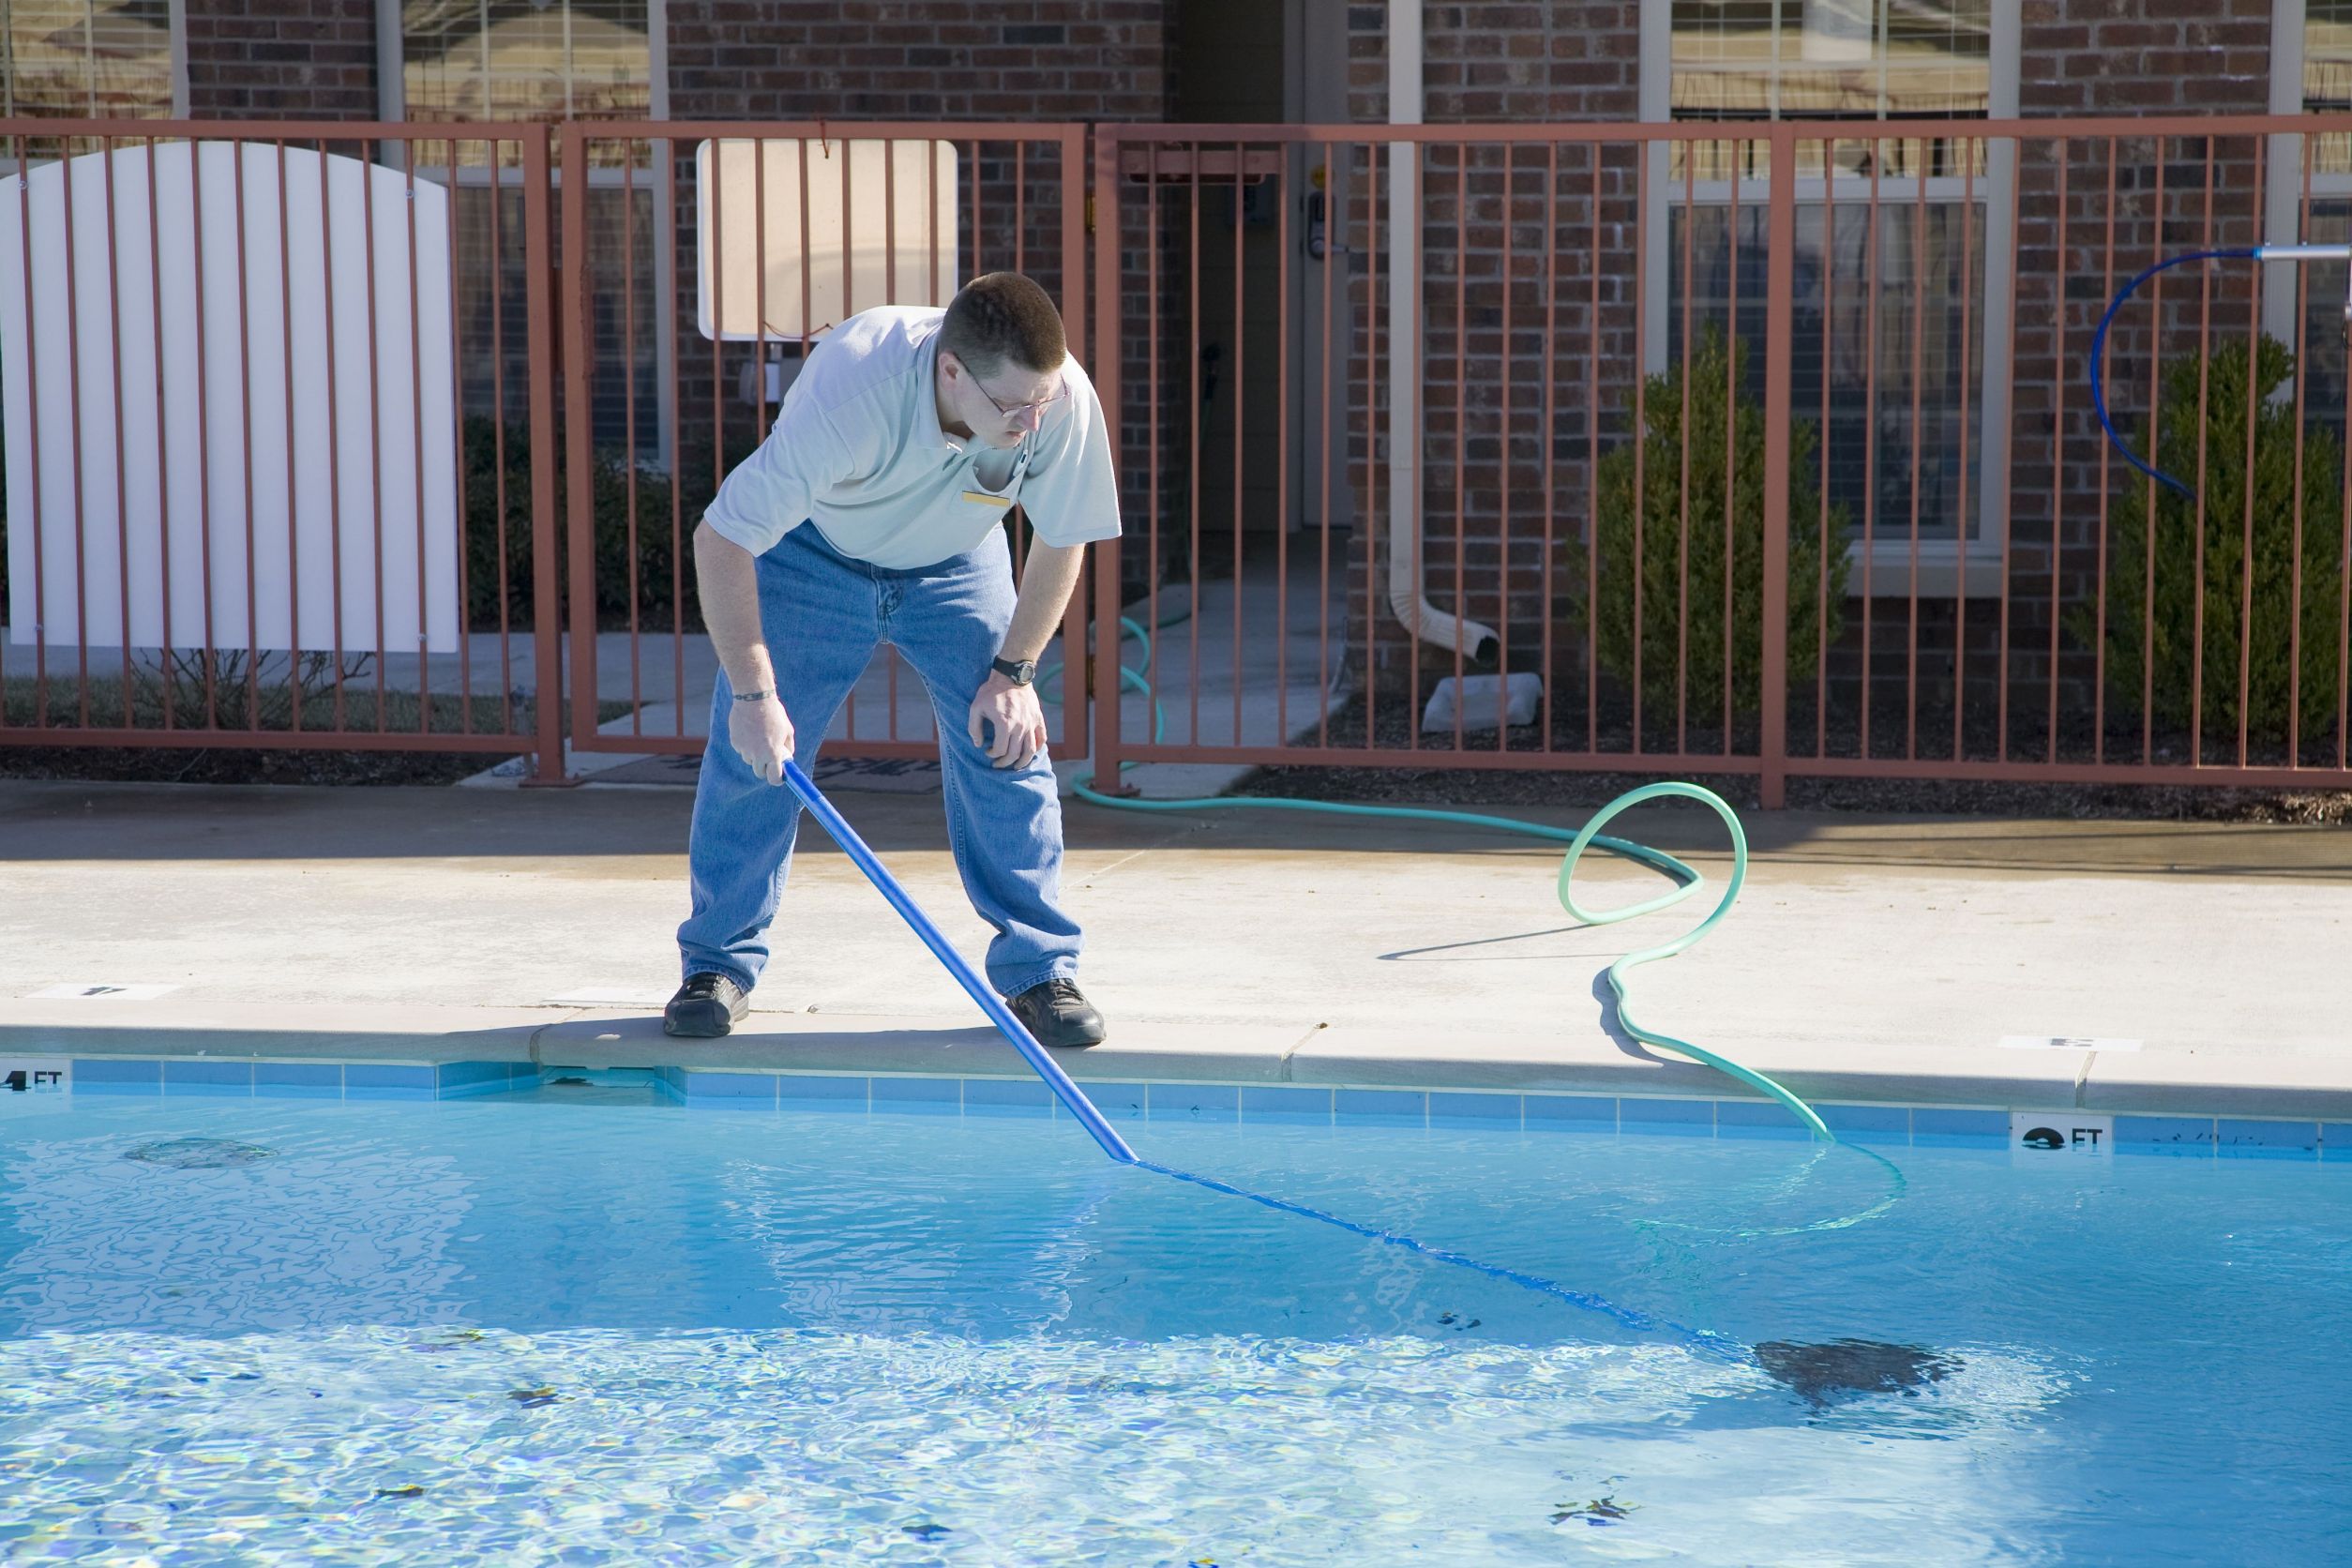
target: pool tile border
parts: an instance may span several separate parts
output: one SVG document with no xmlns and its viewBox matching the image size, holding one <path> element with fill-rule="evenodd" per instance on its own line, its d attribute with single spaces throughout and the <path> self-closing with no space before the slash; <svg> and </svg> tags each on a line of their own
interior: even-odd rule
<svg viewBox="0 0 2352 1568">
<path fill-rule="evenodd" d="M 542 1080 L 541 1067 L 521 1062 L 461 1062 L 429 1063 L 174 1057 L 148 1058 L 109 1056 L 69 1058 L 73 1091 L 96 1094 L 173 1097 L 232 1097 L 356 1100 L 449 1100 L 532 1086 Z"/>
<path fill-rule="evenodd" d="M 1769 1100 L 1291 1085 L 1094 1081 L 1085 1087 L 1108 1119 L 1117 1122 L 1589 1132 L 1731 1138 L 1803 1138 L 1807 1133 L 1793 1114 Z M 717 1073 L 663 1068 L 660 1081 L 675 1100 L 697 1108 L 773 1103 L 777 1108 L 953 1112 L 959 1102 L 962 1115 L 1066 1119 L 1068 1114 L 1037 1081 L 991 1078 L 959 1079 L 879 1075 L 867 1078 L 780 1073 Z M 2297 1119 L 2144 1116 L 2115 1115 L 2117 1152 L 2298 1154 L 2352 1163 L 2352 1123 L 2325 1123 Z M 1850 1141 L 1922 1147 L 2005 1147 L 2009 1136 L 2008 1108 L 1852 1102 L 1817 1102 L 1826 1124 Z"/>
<path fill-rule="evenodd" d="M 1097 1080 L 1087 1091 L 1111 1122 L 1580 1132 L 1726 1138 L 1802 1138 L 1805 1130 L 1792 1114 L 1772 1100 L 1285 1084 Z M 535 1087 L 550 1070 L 526 1062 L 398 1063 L 106 1056 L 70 1058 L 74 1091 L 97 1095 L 367 1100 L 451 1100 Z M 793 1110 L 1049 1120 L 1069 1117 L 1042 1082 L 1024 1078 L 717 1071 L 666 1066 L 630 1075 L 655 1085 L 670 1102 L 698 1109 Z M 2352 1166 L 2352 1123 L 2245 1117 L 2115 1114 L 2116 1153 L 2308 1158 Z M 1817 1101 L 1823 1121 L 1843 1138 L 1888 1145 L 1996 1147 L 2007 1144 L 2006 1108 Z"/>
</svg>

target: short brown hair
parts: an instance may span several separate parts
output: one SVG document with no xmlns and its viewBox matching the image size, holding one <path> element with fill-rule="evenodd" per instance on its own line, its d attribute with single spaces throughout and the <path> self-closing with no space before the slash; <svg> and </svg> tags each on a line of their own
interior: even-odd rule
<svg viewBox="0 0 2352 1568">
<path fill-rule="evenodd" d="M 959 290 L 948 307 L 940 333 L 939 349 L 954 354 L 977 375 L 992 374 L 1009 361 L 1033 372 L 1046 373 L 1058 369 L 1068 354 L 1063 324 L 1048 294 L 1032 279 L 1015 272 L 996 272 L 975 278 Z"/>
</svg>

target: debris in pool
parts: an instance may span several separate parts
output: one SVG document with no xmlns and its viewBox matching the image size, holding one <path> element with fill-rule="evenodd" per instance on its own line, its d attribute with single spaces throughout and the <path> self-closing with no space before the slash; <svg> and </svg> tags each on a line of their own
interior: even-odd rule
<svg viewBox="0 0 2352 1568">
<path fill-rule="evenodd" d="M 1457 1333 L 1481 1326 L 1483 1319 L 1473 1318 L 1464 1321 L 1454 1312 L 1448 1311 L 1440 1314 L 1438 1321 L 1441 1324 L 1455 1327 Z"/>
<path fill-rule="evenodd" d="M 901 1527 L 902 1532 L 914 1536 L 927 1543 L 950 1531 L 950 1527 L 927 1522 L 920 1524 Z"/>
<path fill-rule="evenodd" d="M 1602 1527 L 1625 1520 L 1638 1505 L 1617 1503 L 1612 1496 L 1594 1500 L 1576 1506 L 1562 1505 L 1549 1518 L 1556 1526 L 1571 1519 L 1580 1519 L 1589 1526 Z"/>
<path fill-rule="evenodd" d="M 409 1484 L 392 1487 L 379 1487 L 374 1494 L 377 1499 L 411 1499 L 423 1496 L 426 1489 L 420 1485 Z"/>
<path fill-rule="evenodd" d="M 1816 1410 L 1824 1409 L 1841 1395 L 1897 1392 L 1915 1398 L 1920 1389 L 1959 1371 L 1960 1360 L 1919 1347 L 1851 1338 L 1816 1344 L 1772 1341 L 1755 1346 L 1757 1362 L 1770 1376 L 1789 1387 Z"/>
<path fill-rule="evenodd" d="M 527 1408 L 538 1408 L 556 1402 L 560 1396 L 551 1386 L 537 1385 L 510 1391 L 507 1396 Z"/>
<path fill-rule="evenodd" d="M 124 1153 L 123 1158 L 176 1169 L 207 1169 L 247 1165 L 277 1155 L 276 1151 L 230 1139 L 191 1137 L 143 1144 Z"/>
</svg>

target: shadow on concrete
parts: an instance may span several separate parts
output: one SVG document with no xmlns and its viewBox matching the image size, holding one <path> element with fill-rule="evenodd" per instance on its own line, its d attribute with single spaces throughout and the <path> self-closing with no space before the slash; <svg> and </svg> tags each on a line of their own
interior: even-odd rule
<svg viewBox="0 0 2352 1568">
<path fill-rule="evenodd" d="M 0 860 L 327 860 L 475 858 L 536 862 L 576 858 L 684 855 L 692 792 L 670 789 L 455 790 L 444 788 L 354 789 L 0 781 Z M 1874 868 L 2046 875 L 2154 875 L 2352 882 L 2352 830 L 2333 826 L 1891 817 L 1779 811 L 1743 819 L 1756 862 L 1823 870 Z M 1081 802 L 1064 802 L 1065 840 L 1074 852 L 1137 852 L 1170 846 L 1246 853 L 1508 855 L 1555 865 L 1563 846 L 1474 826 L 1229 809 L 1131 813 Z M 840 789 L 837 803 L 868 843 L 883 852 L 944 851 L 947 842 L 939 795 Z M 1670 805 L 1617 818 L 1611 833 L 1701 861 L 1723 862 L 1727 848 L 1711 812 Z M 1589 817 L 1582 807 L 1536 807 L 1498 814 L 1564 829 Z M 803 853 L 838 853 L 821 832 L 801 837 Z"/>
</svg>

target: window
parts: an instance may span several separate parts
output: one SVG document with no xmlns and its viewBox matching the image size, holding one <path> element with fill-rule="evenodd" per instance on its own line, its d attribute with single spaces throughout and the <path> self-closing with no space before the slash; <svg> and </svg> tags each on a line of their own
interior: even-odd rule
<svg viewBox="0 0 2352 1568">
<path fill-rule="evenodd" d="M 662 0 L 378 0 L 384 116 L 411 122 L 495 122 L 667 118 Z M 592 143 L 585 218 L 592 271 L 590 364 L 599 367 L 592 422 L 597 443 L 618 445 L 629 437 L 627 386 L 610 368 L 626 365 L 635 384 L 636 445 L 640 457 L 664 461 L 674 345 L 656 302 L 672 297 L 672 249 L 657 215 L 671 210 L 669 161 L 656 158 L 651 144 Z M 503 145 L 496 170 L 482 141 L 416 144 L 418 177 L 457 175 L 458 299 L 466 407 L 487 407 L 501 367 L 510 416 L 522 416 L 529 380 L 520 373 L 527 321 L 519 147 Z M 490 276 L 498 278 L 498 321 L 505 339 L 493 357 Z M 624 248 L 634 284 L 634 309 L 623 296 Z M 492 253 L 491 201 L 497 201 L 498 254 Z"/>
<path fill-rule="evenodd" d="M 400 84 L 407 119 L 492 120 L 646 119 L 656 116 L 654 25 L 657 0 L 400 0 Z"/>
<path fill-rule="evenodd" d="M 1874 119 L 1983 117 L 1990 101 L 1990 0 L 1945 0 L 1938 5 L 1905 0 L 1671 0 L 1671 104 L 1674 119 Z"/>
<path fill-rule="evenodd" d="M 182 8 L 173 0 L 0 0 L 0 117 L 45 115 L 90 118 L 158 118 L 183 113 L 186 100 Z"/>
<path fill-rule="evenodd" d="M 2299 43 L 2299 63 L 2285 47 L 2279 50 L 2276 64 L 2290 83 L 2300 77 L 2296 101 L 2280 109 L 2284 113 L 2343 113 L 2352 110 L 2352 0 L 2303 0 L 2299 6 L 2281 8 L 2282 11 L 2301 10 L 2299 30 L 2295 17 L 2285 13 L 2275 19 L 2282 44 Z M 2332 134 L 2317 138 L 2314 152 L 2314 172 L 2316 176 L 2352 175 L 2352 136 Z"/>
<path fill-rule="evenodd" d="M 1907 593 L 1913 517 L 1922 542 L 1920 591 L 1950 593 L 1964 566 L 1972 591 L 1995 592 L 2006 488 L 1984 480 L 2007 472 L 2007 411 L 1998 405 L 2008 356 L 2010 146 L 1937 137 L 1879 139 L 1890 122 L 2004 117 L 2015 112 L 2016 8 L 1988 0 L 1642 0 L 1643 118 L 1722 123 L 1732 137 L 1773 119 L 1853 122 L 1867 140 L 1808 140 L 1799 147 L 1792 401 L 1800 416 L 1820 423 L 1826 400 L 1830 500 L 1846 505 L 1856 536 L 1872 549 L 1875 591 Z M 1770 150 L 1759 142 L 1729 140 L 1655 147 L 1650 164 L 1650 311 L 1643 354 L 1652 372 L 1680 367 L 1686 334 L 1730 327 L 1749 344 L 1748 390 L 1762 397 Z"/>
</svg>

